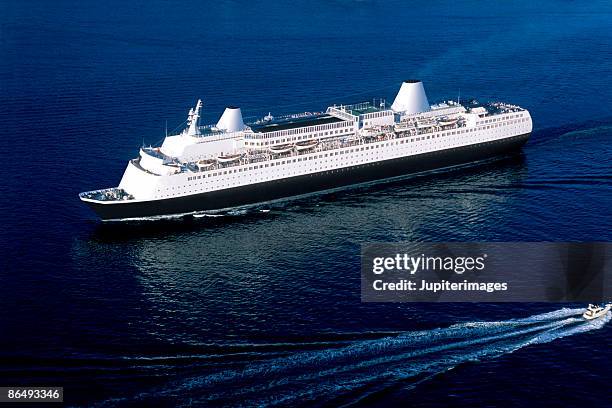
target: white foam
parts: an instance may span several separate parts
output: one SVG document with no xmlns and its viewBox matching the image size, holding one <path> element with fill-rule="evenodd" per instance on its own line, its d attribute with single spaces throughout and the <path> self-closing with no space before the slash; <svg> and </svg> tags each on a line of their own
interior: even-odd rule
<svg viewBox="0 0 612 408">
<path fill-rule="evenodd" d="M 251 397 L 264 398 L 258 401 L 250 401 L 255 405 L 279 402 L 287 403 L 305 398 L 332 398 L 343 391 L 348 391 L 381 380 L 392 378 L 406 380 L 417 376 L 426 378 L 451 369 L 464 362 L 497 357 L 531 345 L 548 343 L 557 339 L 601 328 L 612 318 L 610 312 L 606 317 L 592 321 L 586 321 L 579 316 L 583 310 L 565 308 L 536 315 L 526 318 L 492 322 L 468 322 L 426 331 L 402 332 L 398 335 L 378 339 L 355 342 L 345 347 L 300 353 L 268 361 L 253 364 L 241 371 L 225 371 L 202 377 L 195 377 L 181 383 L 176 388 L 164 390 L 160 393 L 193 392 L 206 396 L 207 401 L 235 397 L 243 393 L 245 398 Z M 289 391 L 282 389 L 293 383 Z M 234 385 L 241 385 L 238 391 Z"/>
</svg>

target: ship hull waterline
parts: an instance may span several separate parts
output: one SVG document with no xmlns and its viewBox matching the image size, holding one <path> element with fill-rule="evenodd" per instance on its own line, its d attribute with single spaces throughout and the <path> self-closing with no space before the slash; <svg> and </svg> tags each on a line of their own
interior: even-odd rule
<svg viewBox="0 0 612 408">
<path fill-rule="evenodd" d="M 261 203 L 363 183 L 443 168 L 488 158 L 507 153 L 520 148 L 528 141 L 529 133 L 499 140 L 381 161 L 309 174 L 214 191 L 173 198 L 145 201 L 124 201 L 104 204 L 90 201 L 84 201 L 103 221 L 115 221 L 153 217 L 158 217 L 228 209 Z"/>
</svg>

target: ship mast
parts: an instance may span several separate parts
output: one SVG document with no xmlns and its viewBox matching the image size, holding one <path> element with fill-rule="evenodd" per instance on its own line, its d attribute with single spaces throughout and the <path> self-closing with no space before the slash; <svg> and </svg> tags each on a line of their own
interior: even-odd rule
<svg viewBox="0 0 612 408">
<path fill-rule="evenodd" d="M 195 108 L 191 108 L 188 115 L 187 124 L 188 126 L 185 133 L 189 136 L 194 136 L 199 134 L 198 124 L 198 120 L 200 117 L 200 113 L 202 106 L 202 102 L 199 98 Z"/>
</svg>

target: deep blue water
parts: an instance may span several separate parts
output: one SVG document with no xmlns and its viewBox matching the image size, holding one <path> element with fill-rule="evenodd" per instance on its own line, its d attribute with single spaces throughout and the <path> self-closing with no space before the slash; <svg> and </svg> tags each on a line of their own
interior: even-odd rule
<svg viewBox="0 0 612 408">
<path fill-rule="evenodd" d="M 578 319 L 580 305 L 538 304 L 363 304 L 359 296 L 359 244 L 372 241 L 612 241 L 612 112 L 612 5 L 608 2 L 412 2 L 339 1 L 323 2 L 88 2 L 0 2 L 0 114 L 4 174 L 0 181 L 0 385 L 64 385 L 67 402 L 77 405 L 166 404 L 328 404 L 438 406 L 523 406 L 536 399 L 540 404 L 610 406 L 610 323 L 586 324 Z M 534 119 L 534 135 L 521 154 L 457 171 L 440 173 L 285 203 L 264 214 L 256 209 L 215 218 L 125 225 L 100 225 L 76 197 L 79 191 L 117 185 L 127 161 L 142 143 L 155 143 L 163 137 L 166 120 L 171 129 L 183 121 L 188 109 L 200 96 L 205 102 L 205 122 L 214 122 L 227 104 L 240 105 L 246 117 L 324 109 L 329 104 L 358 102 L 381 96 L 391 100 L 403 78 L 422 78 L 431 101 L 461 96 L 513 102 L 529 109 Z"/>
</svg>

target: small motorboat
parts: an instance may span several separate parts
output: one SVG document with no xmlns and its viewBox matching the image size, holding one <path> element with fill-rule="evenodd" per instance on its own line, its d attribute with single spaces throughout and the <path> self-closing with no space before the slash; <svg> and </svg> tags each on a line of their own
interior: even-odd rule
<svg viewBox="0 0 612 408">
<path fill-rule="evenodd" d="M 583 318 L 587 320 L 592 320 L 606 315 L 612 308 L 612 302 L 602 307 L 597 305 L 591 304 L 590 303 L 586 310 L 583 314 Z"/>
<path fill-rule="evenodd" d="M 217 157 L 217 161 L 221 163 L 229 163 L 237 161 L 241 158 L 241 154 L 233 154 L 231 155 L 221 155 Z"/>
<path fill-rule="evenodd" d="M 317 141 L 319 140 L 309 140 L 307 141 L 297 142 L 295 146 L 295 148 L 299 151 L 301 151 L 311 149 L 317 146 L 319 142 Z"/>
<path fill-rule="evenodd" d="M 278 154 L 287 153 L 292 151 L 295 145 L 291 144 L 282 144 L 284 145 L 279 145 L 271 146 L 269 149 L 271 153 Z"/>
</svg>

